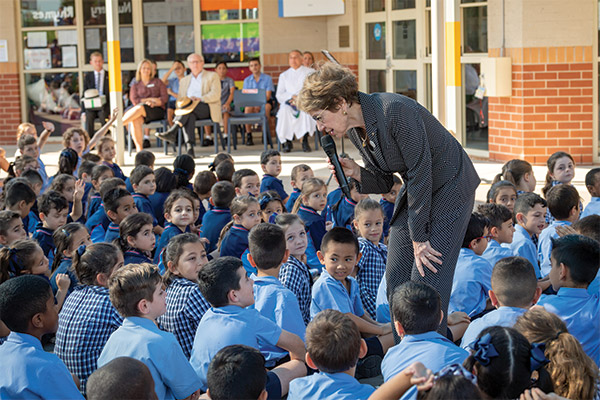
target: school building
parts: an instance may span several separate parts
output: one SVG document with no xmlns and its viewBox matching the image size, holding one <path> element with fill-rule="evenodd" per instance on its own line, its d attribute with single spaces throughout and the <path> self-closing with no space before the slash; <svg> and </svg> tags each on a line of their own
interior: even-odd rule
<svg viewBox="0 0 600 400">
<path fill-rule="evenodd" d="M 313 52 L 317 60 L 324 60 L 320 50 L 327 49 L 341 63 L 351 68 L 358 76 L 361 90 L 367 92 L 383 91 L 400 93 L 414 98 L 433 112 L 456 137 L 472 156 L 499 161 L 520 158 L 539 164 L 555 151 L 568 151 L 579 164 L 599 163 L 599 38 L 600 0 L 184 0 L 118 0 L 123 92 L 134 74 L 138 62 L 144 58 L 154 59 L 163 74 L 175 59 L 184 59 L 191 52 L 203 53 L 209 69 L 222 59 L 228 62 L 231 76 L 239 83 L 248 73 L 247 60 L 259 55 L 265 73 L 271 74 L 276 84 L 278 75 L 288 67 L 288 52 L 293 49 Z M 15 127 L 22 121 L 52 121 L 57 127 L 56 136 L 69 127 L 81 125 L 79 105 L 85 72 L 90 71 L 89 56 L 94 51 L 106 52 L 107 37 L 105 0 L 3 0 L 1 4 L 0 45 L 0 144 L 15 144 Z"/>
</svg>

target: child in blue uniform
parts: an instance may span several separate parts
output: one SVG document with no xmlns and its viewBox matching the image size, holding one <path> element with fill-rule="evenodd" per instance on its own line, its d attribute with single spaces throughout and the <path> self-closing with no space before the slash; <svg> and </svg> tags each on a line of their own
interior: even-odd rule
<svg viewBox="0 0 600 400">
<path fill-rule="evenodd" d="M 270 191 L 259 194 L 258 199 L 259 202 L 262 220 L 263 222 L 274 223 L 276 217 L 281 214 L 288 212 L 284 206 L 282 201 L 276 191 Z"/>
<path fill-rule="evenodd" d="M 154 248 L 156 239 L 152 229 L 152 217 L 148 214 L 140 212 L 126 217 L 119 225 L 119 236 L 118 245 L 123 253 L 124 261 L 124 265 L 146 263 L 152 263 L 151 255 Z"/>
<path fill-rule="evenodd" d="M 302 193 L 299 202 L 297 201 L 292 212 L 297 214 L 304 222 L 307 230 L 311 237 L 315 250 L 319 250 L 321 246 L 321 242 L 323 237 L 327 231 L 333 225 L 330 223 L 326 223 L 325 217 L 320 214 L 325 208 L 327 201 L 327 188 L 324 182 L 318 178 L 311 178 L 304 183 Z"/>
<path fill-rule="evenodd" d="M 90 217 L 95 214 L 98 209 L 101 208 L 102 198 L 100 191 L 100 187 L 102 183 L 108 179 L 113 178 L 114 174 L 110 168 L 105 165 L 96 165 L 92 170 L 91 179 L 93 190 L 90 194 L 88 200 L 87 205 L 86 218 L 89 220 Z"/>
<path fill-rule="evenodd" d="M 290 195 L 288 200 L 285 204 L 285 208 L 288 210 L 292 210 L 296 201 L 301 193 L 304 182 L 309 179 L 314 177 L 314 173 L 310 166 L 303 164 L 298 164 L 292 168 L 291 175 L 291 181 L 290 183 L 293 189 L 292 193 Z"/>
<path fill-rule="evenodd" d="M 38 241 L 44 252 L 44 254 L 48 259 L 50 264 L 53 264 L 55 245 L 52 236 L 55 230 L 67 223 L 68 203 L 64 196 L 54 191 L 49 191 L 40 197 L 39 206 L 39 215 L 42 222 L 38 224 L 32 238 Z"/>
<path fill-rule="evenodd" d="M 492 185 L 490 189 L 487 194 L 487 203 L 490 203 L 503 205 L 508 208 L 512 212 L 514 212 L 514 208 L 518 194 L 517 190 L 514 184 L 508 181 L 498 181 Z"/>
<path fill-rule="evenodd" d="M 165 227 L 155 251 L 154 263 L 159 264 L 161 257 L 163 251 L 172 238 L 182 233 L 189 232 L 189 227 L 193 222 L 193 199 L 189 191 L 185 190 L 176 190 L 171 193 L 165 202 L 164 206 L 165 214 L 165 219 L 168 223 Z"/>
<path fill-rule="evenodd" d="M 328 213 L 331 213 L 331 219 L 333 223 L 333 226 L 337 226 L 344 227 L 350 230 L 354 229 L 353 223 L 354 219 L 354 211 L 357 203 L 363 199 L 368 198 L 368 195 L 359 193 L 357 189 L 357 181 L 350 177 L 349 182 L 350 193 L 351 197 L 342 196 L 335 204 L 328 209 Z"/>
<path fill-rule="evenodd" d="M 103 242 L 111 243 L 119 237 L 119 225 L 123 219 L 129 215 L 137 213 L 137 209 L 132 195 L 124 189 L 120 188 L 116 188 L 107 192 L 103 197 L 104 208 L 108 217 L 111 221 L 108 227 Z"/>
<path fill-rule="evenodd" d="M 78 283 L 77 278 L 72 268 L 72 259 L 73 255 L 82 244 L 86 246 L 91 244 L 90 236 L 86 228 L 79 223 L 68 223 L 55 231 L 53 235 L 53 240 L 56 246 L 54 259 L 51 268 L 52 275 L 49 281 L 55 294 L 60 288 L 57 284 L 58 275 L 63 274 L 69 275 L 70 283 L 67 294 L 70 294 Z"/>
<path fill-rule="evenodd" d="M 200 386 L 198 377 L 190 365 L 174 335 L 160 330 L 156 323 L 156 319 L 166 312 L 166 294 L 160 274 L 156 267 L 150 264 L 133 264 L 115 272 L 109 283 L 109 293 L 111 301 L 120 315 L 124 317 L 123 324 L 111 335 L 103 349 L 98 360 L 98 368 L 118 357 L 132 357 L 144 363 L 150 369 L 154 382 L 157 399 L 183 399 L 195 394 Z"/>
<path fill-rule="evenodd" d="M 97 370 L 89 377 L 86 388 L 88 399 L 115 399 L 119 398 L 128 399 L 156 399 L 156 394 L 154 388 L 154 382 L 150 371 L 146 365 L 140 361 L 129 357 L 120 357 L 113 360 Z M 108 386 L 106 382 L 112 383 Z"/>
<path fill-rule="evenodd" d="M 102 160 L 102 164 L 108 166 L 113 172 L 115 177 L 125 180 L 126 178 L 123 172 L 119 166 L 113 161 L 116 155 L 115 144 L 112 138 L 107 136 L 103 136 L 98 142 L 97 147 L 98 154 Z"/>
<path fill-rule="evenodd" d="M 306 327 L 304 323 L 297 299 L 294 294 L 281 283 L 278 278 L 282 262 L 287 259 L 287 252 L 284 233 L 281 227 L 267 223 L 261 223 L 251 230 L 249 237 L 250 262 L 257 270 L 256 274 L 251 278 L 255 281 L 253 287 L 255 302 L 253 306 L 263 316 L 274 322 L 282 329 L 295 334 L 304 340 L 305 331 Z M 266 360 L 266 367 L 273 367 L 288 355 L 287 351 L 275 346 L 264 345 L 260 349 Z"/>
<path fill-rule="evenodd" d="M 263 170 L 264 174 L 260 187 L 260 192 L 265 192 L 269 190 L 274 190 L 278 193 L 284 204 L 288 201 L 288 194 L 284 189 L 282 181 L 277 178 L 281 172 L 281 157 L 278 151 L 270 149 L 265 151 L 261 154 L 261 169 Z"/>
<path fill-rule="evenodd" d="M 546 210 L 547 204 L 545 200 L 535 193 L 524 193 L 519 197 L 515 203 L 514 216 L 517 223 L 511 244 L 511 248 L 513 255 L 523 257 L 529 260 L 536 270 L 536 276 L 539 280 L 543 278 L 538 264 L 537 247 L 532 238 L 540 234 L 546 225 L 545 220 Z M 541 287 L 545 290 L 550 285 L 547 279 L 539 283 L 546 283 Z"/>
<path fill-rule="evenodd" d="M 83 399 L 69 371 L 57 356 L 43 350 L 41 342 L 42 335 L 56 332 L 58 321 L 58 315 L 54 297 L 47 281 L 40 276 L 27 275 L 11 279 L 0 285 L 0 313 L 2 321 L 11 331 L 7 341 L 0 348 L 0 357 L 5 372 L 0 375 L 0 396 L 4 398 L 75 399 Z"/>
<path fill-rule="evenodd" d="M 231 203 L 230 209 L 233 220 L 228 223 L 221 231 L 219 244 L 220 256 L 232 256 L 240 259 L 242 255 L 248 248 L 248 234 L 250 230 L 261 222 L 261 216 L 259 203 L 256 198 L 249 196 L 238 196 Z"/>
<path fill-rule="evenodd" d="M 169 243 L 164 253 L 164 262 L 166 263 L 167 271 L 163 279 L 168 282 L 166 302 L 166 312 L 156 320 L 161 329 L 173 333 L 180 345 L 186 358 L 190 357 L 195 334 L 199 323 L 203 316 L 210 306 L 201 293 L 197 283 L 198 273 L 208 262 L 206 252 L 203 245 L 198 236 L 191 233 L 185 233 L 174 237 Z"/>
<path fill-rule="evenodd" d="M 243 169 L 237 170 L 233 173 L 232 178 L 232 182 L 234 186 L 236 196 L 240 196 L 249 195 L 254 197 L 258 197 L 260 192 L 260 180 L 258 174 L 254 171 L 250 169 L 245 168 Z"/>
<path fill-rule="evenodd" d="M 512 241 L 515 230 L 513 223 L 513 214 L 508 208 L 500 204 L 490 203 L 478 205 L 477 211 L 487 218 L 490 222 L 489 234 L 490 240 L 482 256 L 493 266 L 501 259 L 513 256 L 512 250 L 508 247 Z"/>
<path fill-rule="evenodd" d="M 94 243 L 101 242 L 103 241 L 108 227 L 110 223 L 110 219 L 108 217 L 104 208 L 104 204 L 100 200 L 99 207 L 93 215 L 87 220 L 85 225 L 90 233 L 91 239 Z M 125 189 L 125 183 L 119 178 L 107 178 L 100 186 L 99 194 L 101 198 L 109 191 L 115 188 L 120 188 Z"/>
<path fill-rule="evenodd" d="M 165 223 L 164 214 L 164 203 L 170 194 L 175 188 L 175 182 L 172 171 L 165 167 L 161 167 L 154 170 L 155 175 L 156 187 L 155 193 L 149 197 L 151 203 L 153 208 L 153 214 L 157 221 L 159 226 L 164 227 Z"/>
<path fill-rule="evenodd" d="M 69 203 L 69 213 L 70 221 L 85 223 L 85 217 L 83 214 L 83 196 L 85 192 L 85 183 L 81 180 L 76 180 L 73 175 L 63 174 L 55 176 L 50 186 L 49 190 L 56 191 L 60 193 L 66 198 Z"/>
<path fill-rule="evenodd" d="M 14 182 L 8 182 L 4 187 L 4 191 L 5 195 L 4 199 L 5 205 L 5 209 L 18 213 L 22 219 L 24 229 L 27 235 L 29 234 L 28 228 L 29 224 L 29 213 L 36 200 L 35 192 L 32 190 L 28 183 L 21 181 L 17 181 L 16 178 Z"/>
<path fill-rule="evenodd" d="M 154 232 L 158 235 L 162 234 L 163 229 L 158 223 L 157 219 L 154 214 L 154 209 L 151 201 L 149 197 L 155 193 L 156 189 L 156 184 L 154 172 L 150 167 L 144 165 L 140 165 L 135 167 L 130 176 L 134 191 L 133 196 L 138 212 L 142 212 L 150 215 L 153 219 Z"/>
<path fill-rule="evenodd" d="M 137 152 L 134 161 L 134 167 L 141 165 L 145 165 L 149 167 L 154 171 L 155 157 L 154 152 L 146 150 L 141 151 Z M 125 179 L 127 190 L 133 193 L 134 191 L 133 187 L 131 183 L 130 177 Z M 158 181 L 157 184 L 158 187 Z"/>
<path fill-rule="evenodd" d="M 73 259 L 73 267 L 80 283 L 66 301 L 59 315 L 59 324 L 54 352 L 80 381 L 80 390 L 82 394 L 86 395 L 86 384 L 88 377 L 97 369 L 97 360 L 108 338 L 122 323 L 122 318 L 110 302 L 107 284 L 112 274 L 123 266 L 123 255 L 113 244 L 97 243 L 86 247 L 79 252 L 75 252 Z"/>
<path fill-rule="evenodd" d="M 291 382 L 288 396 L 289 400 L 358 399 L 367 399 L 376 390 L 373 386 L 359 383 L 354 377 L 358 360 L 366 355 L 367 347 L 357 327 L 348 316 L 336 310 L 324 310 L 319 313 L 308 326 L 306 331 L 307 363 L 309 367 L 319 370 L 321 372 L 305 377 L 296 379 Z"/>
<path fill-rule="evenodd" d="M 23 222 L 19 214 L 13 211 L 8 210 L 0 211 L 0 247 L 11 245 L 15 240 L 24 239 L 28 236 L 23 226 Z"/>
<path fill-rule="evenodd" d="M 382 199 L 379 201 L 383 209 L 385 218 L 384 223 L 384 228 L 383 235 L 386 240 L 389 235 L 390 222 L 393 216 L 395 206 L 395 202 L 398 194 L 402 186 L 402 181 L 397 175 L 393 175 L 393 184 L 392 188 L 388 193 L 382 194 Z"/>
<path fill-rule="evenodd" d="M 211 189 L 211 198 L 214 206 L 211 210 L 207 211 L 202 220 L 202 226 L 201 237 L 208 239 L 207 253 L 212 253 L 217 247 L 218 239 L 223 228 L 230 222 L 232 218 L 230 208 L 231 203 L 236 194 L 233 185 L 227 181 L 221 181 L 213 185 Z"/>
<path fill-rule="evenodd" d="M 600 168 L 592 168 L 586 175 L 585 180 L 585 184 L 587 189 L 591 196 L 590 202 L 586 206 L 584 210 L 581 215 L 581 218 L 591 215 L 600 215 Z"/>
</svg>

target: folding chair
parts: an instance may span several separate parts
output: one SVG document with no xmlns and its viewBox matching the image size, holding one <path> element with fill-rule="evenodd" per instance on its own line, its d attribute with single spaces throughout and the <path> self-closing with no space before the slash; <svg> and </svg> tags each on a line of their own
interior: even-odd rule
<svg viewBox="0 0 600 400">
<path fill-rule="evenodd" d="M 231 142 L 233 141 L 234 150 L 237 150 L 237 133 L 233 134 L 232 126 L 236 125 L 255 124 L 260 124 L 262 127 L 264 150 L 267 150 L 268 144 L 273 148 L 267 116 L 265 115 L 266 93 L 265 89 L 247 89 L 242 91 L 236 90 L 234 93 L 234 103 L 237 110 L 246 107 L 260 107 L 259 113 L 251 113 L 245 114 L 238 111 L 232 113 L 228 121 L 228 125 L 227 130 L 228 134 L 227 143 L 227 151 L 230 152 L 231 148 Z"/>
<path fill-rule="evenodd" d="M 147 128 L 151 129 L 155 129 L 160 132 L 165 132 L 168 128 L 168 123 L 166 119 L 162 119 L 164 120 L 159 120 L 150 122 L 146 124 L 145 122 L 143 125 L 143 129 Z M 130 157 L 132 153 L 132 136 L 128 128 L 128 151 Z M 157 139 L 157 146 L 160 146 L 160 140 Z"/>
</svg>

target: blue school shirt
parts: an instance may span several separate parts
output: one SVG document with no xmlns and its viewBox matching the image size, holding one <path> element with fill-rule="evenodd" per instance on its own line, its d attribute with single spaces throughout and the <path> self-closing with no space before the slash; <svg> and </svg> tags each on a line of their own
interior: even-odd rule
<svg viewBox="0 0 600 400">
<path fill-rule="evenodd" d="M 354 400 L 367 399 L 376 390 L 373 386 L 366 384 L 362 384 L 352 376 L 343 372 L 331 373 L 320 372 L 312 375 L 292 380 L 289 386 L 288 400 Z"/>
<path fill-rule="evenodd" d="M 131 248 L 123 254 L 124 258 L 124 265 L 133 264 L 149 263 L 152 264 L 153 260 L 151 259 L 138 249 Z"/>
<path fill-rule="evenodd" d="M 90 197 L 90 193 L 93 189 L 93 185 L 90 183 L 85 182 L 84 185 L 84 194 L 82 200 L 82 216 L 86 221 L 88 216 L 88 215 L 86 211 L 88 210 L 88 204 Z"/>
<path fill-rule="evenodd" d="M 461 248 L 455 270 L 448 312 L 449 314 L 458 311 L 462 311 L 466 313 L 471 317 L 478 315 L 485 310 L 488 293 L 491 288 L 492 265 L 482 257 L 474 253 L 473 250 L 466 248 Z"/>
<path fill-rule="evenodd" d="M 26 230 L 27 238 L 29 235 L 29 224 L 30 216 L 29 214 L 24 218 L 22 218 L 22 221 L 25 232 Z M 37 222 L 36 223 L 37 225 Z"/>
<path fill-rule="evenodd" d="M 261 193 L 269 190 L 273 190 L 277 192 L 282 200 L 285 201 L 288 196 L 284 189 L 283 185 L 282 180 L 266 173 L 261 181 L 260 190 Z"/>
<path fill-rule="evenodd" d="M 391 322 L 391 316 L 388 298 L 387 295 L 387 282 L 385 276 L 384 276 L 381 281 L 378 288 L 376 300 L 376 321 L 380 323 L 387 323 Z"/>
<path fill-rule="evenodd" d="M 101 206 L 102 208 L 102 200 L 99 194 L 100 193 L 94 193 L 90 195 L 88 202 L 88 206 L 86 216 L 87 220 L 89 220 L 96 212 Z"/>
<path fill-rule="evenodd" d="M 153 214 L 156 219 L 159 226 L 165 226 L 164 211 L 164 203 L 167 197 L 169 196 L 170 192 L 156 192 L 148 197 L 149 198 L 153 208 Z"/>
<path fill-rule="evenodd" d="M 53 231 L 48 228 L 43 227 L 43 223 L 38 223 L 34 232 L 32 236 L 32 239 L 36 240 L 42 249 L 44 253 L 44 255 L 48 258 L 50 267 L 52 265 L 54 258 L 55 245 L 52 236 L 54 231 Z"/>
<path fill-rule="evenodd" d="M 337 203 L 342 197 L 343 193 L 340 187 L 339 187 L 328 193 L 327 198 L 327 207 L 331 207 Z"/>
<path fill-rule="evenodd" d="M 164 249 L 172 238 L 180 234 L 187 232 L 189 232 L 189 227 L 186 227 L 185 232 L 181 231 L 181 229 L 175 225 L 168 223 L 165 227 L 155 251 L 154 263 L 157 264 L 160 260 L 160 258 Z"/>
<path fill-rule="evenodd" d="M 362 255 L 357 265 L 357 269 L 356 280 L 360 289 L 360 295 L 363 306 L 366 312 L 374 319 L 376 318 L 376 301 L 378 288 L 382 279 L 385 274 L 388 250 L 384 244 L 380 243 L 376 245 L 364 238 L 359 238 L 359 249 Z"/>
<path fill-rule="evenodd" d="M 215 207 L 211 210 L 207 211 L 202 220 L 202 228 L 200 236 L 202 238 L 206 238 L 211 242 L 205 247 L 208 254 L 215 250 L 221 231 L 225 225 L 231 221 L 231 213 L 229 208 L 223 208 Z"/>
<path fill-rule="evenodd" d="M 85 225 L 89 232 L 90 232 L 91 240 L 94 243 L 103 242 L 105 237 L 106 231 L 108 227 L 111 222 L 107 215 L 105 210 L 102 204 L 95 213 L 87 221 Z"/>
<path fill-rule="evenodd" d="M 173 333 L 180 345 L 187 359 L 189 359 L 191 354 L 195 334 L 200 321 L 210 306 L 200 292 L 198 284 L 185 278 L 174 278 L 167 289 L 166 304 L 166 313 L 161 316 L 157 320 L 161 329 Z"/>
<path fill-rule="evenodd" d="M 300 196 L 301 192 L 302 191 L 297 188 L 293 188 L 293 191 L 290 193 L 289 198 L 285 205 L 287 212 L 291 212 L 298 197 Z"/>
<path fill-rule="evenodd" d="M 494 267 L 498 261 L 504 258 L 514 256 L 510 248 L 501 246 L 500 243 L 493 239 L 491 239 L 487 246 L 487 247 L 482 256 L 485 259 Z"/>
<path fill-rule="evenodd" d="M 600 197 L 592 197 L 582 213 L 581 212 L 580 218 L 582 218 L 586 217 L 590 215 L 600 215 Z"/>
<path fill-rule="evenodd" d="M 229 305 L 222 307 L 211 307 L 204 315 L 198 326 L 194 340 L 190 362 L 200 379 L 200 388 L 205 392 L 207 388 L 207 372 L 210 362 L 219 350 L 227 346 L 237 344 L 250 346 L 258 350 L 264 345 L 276 345 L 282 332 L 281 328 L 276 324 L 263 316 L 255 309 L 244 308 L 234 305 Z"/>
<path fill-rule="evenodd" d="M 312 290 L 311 315 L 313 319 L 319 312 L 326 309 L 332 309 L 337 310 L 343 313 L 352 313 L 360 318 L 364 313 L 362 302 L 360 298 L 360 292 L 358 284 L 355 279 L 349 276 L 345 278 L 350 284 L 350 291 L 348 291 L 342 282 L 335 279 L 324 269 L 321 275 L 314 285 Z"/>
<path fill-rule="evenodd" d="M 131 181 L 129 177 L 128 176 L 125 180 L 125 182 L 126 190 L 130 192 L 130 193 L 134 193 L 134 190 Z"/>
<path fill-rule="evenodd" d="M 115 224 L 114 222 L 110 222 L 105 234 L 104 242 L 108 243 L 112 243 L 114 239 L 118 238 L 120 237 L 119 230 L 119 225 Z"/>
<path fill-rule="evenodd" d="M 275 91 L 273 83 L 271 76 L 267 75 L 262 72 L 257 83 L 252 74 L 245 78 L 243 82 L 243 89 L 264 89 L 271 92 Z"/>
<path fill-rule="evenodd" d="M 310 319 L 311 289 L 313 285 L 313 279 L 308 266 L 295 257 L 290 255 L 286 263 L 282 264 L 279 273 L 279 281 L 292 292 L 296 296 L 305 325 L 309 325 Z"/>
<path fill-rule="evenodd" d="M 148 196 L 140 193 L 134 193 L 132 196 L 138 212 L 148 213 L 153 219 L 153 226 L 156 226 L 158 222 L 154 214 L 154 210 L 151 202 Z"/>
<path fill-rule="evenodd" d="M 40 193 L 43 195 L 50 185 L 50 184 L 47 172 L 45 168 L 45 165 L 42 160 L 40 156 L 39 155 L 37 159 L 38 163 L 38 167 L 37 171 L 39 172 L 43 182 L 42 187 Z"/>
<path fill-rule="evenodd" d="M 391 219 L 393 215 L 395 204 L 388 201 L 382 198 L 380 201 L 380 205 L 382 206 L 384 213 L 384 221 L 383 236 L 386 237 L 389 235 L 390 223 Z"/>
<path fill-rule="evenodd" d="M 121 326 L 123 320 L 110 301 L 108 288 L 100 286 L 79 285 L 65 301 L 59 315 L 59 321 L 54 352 L 65 364 L 69 370 L 78 377 L 81 383 L 81 392 L 85 394 L 88 377 L 97 369 L 97 360 L 111 334 Z"/>
<path fill-rule="evenodd" d="M 336 209 L 331 209 L 334 226 L 339 227 L 344 227 L 352 231 L 353 229 L 352 222 L 354 219 L 354 210 L 357 203 L 350 199 L 344 196 L 339 202 Z"/>
<path fill-rule="evenodd" d="M 67 274 L 71 282 L 67 292 L 67 296 L 71 294 L 74 289 L 78 284 L 78 280 L 72 268 L 72 258 L 63 256 L 62 260 L 56 269 L 51 275 L 50 282 L 54 295 L 56 295 L 58 288 L 56 281 L 57 274 Z"/>
<path fill-rule="evenodd" d="M 517 224 L 515 227 L 515 231 L 513 235 L 513 240 L 510 246 L 514 256 L 520 256 L 529 260 L 533 265 L 537 279 L 541 279 L 542 277 L 538 263 L 537 252 L 537 248 L 533 241 L 531 236 L 521 225 Z"/>
<path fill-rule="evenodd" d="M 241 225 L 233 224 L 229 230 L 225 235 L 221 243 L 220 252 L 220 257 L 227 256 L 232 256 L 241 259 L 242 255 L 248 247 L 248 238 L 249 230 L 245 228 Z"/>
<path fill-rule="evenodd" d="M 27 228 L 26 226 L 27 233 L 31 233 L 35 232 L 37 225 L 41 222 L 38 215 L 33 211 L 30 211 L 27 217 L 26 218 L 27 224 Z M 25 227 L 25 218 L 23 221 Z"/>
<path fill-rule="evenodd" d="M 469 325 L 463 336 L 461 343 L 461 348 L 468 349 L 472 343 L 476 340 L 480 333 L 485 329 L 492 326 L 513 327 L 518 317 L 525 313 L 528 309 L 524 308 L 502 306 L 492 311 L 479 318 L 474 320 Z"/>
<path fill-rule="evenodd" d="M 118 164 L 105 161 L 103 161 L 102 164 L 109 167 L 113 172 L 115 178 L 119 178 L 125 181 L 126 177 L 121 169 Z"/>
<path fill-rule="evenodd" d="M 588 285 L 588 289 L 587 289 L 589 294 L 594 295 L 594 294 L 600 296 L 600 269 L 592 282 Z"/>
<path fill-rule="evenodd" d="M 556 226 L 569 226 L 572 224 L 567 221 L 554 220 L 550 225 L 543 230 L 539 236 L 537 257 L 539 264 L 542 277 L 546 277 L 549 273 L 551 268 L 551 262 L 550 258 L 552 250 L 552 239 L 556 239 L 560 237 L 556 232 Z"/>
<path fill-rule="evenodd" d="M 140 317 L 126 317 L 122 325 L 109 338 L 98 360 L 99 368 L 118 357 L 127 356 L 143 362 L 149 369 L 154 380 L 156 394 L 158 399 L 182 399 L 188 397 L 200 387 L 200 381 L 183 353 L 179 344 L 172 333 L 161 331 L 152 320 Z"/>
<path fill-rule="evenodd" d="M 254 308 L 262 315 L 278 325 L 283 330 L 296 334 L 304 341 L 306 329 L 297 299 L 293 293 L 283 285 L 276 277 L 266 276 L 261 277 L 253 276 L 254 283 L 253 288 L 255 303 L 249 308 Z M 274 366 L 276 362 L 286 356 L 289 353 L 285 350 L 276 346 L 269 345 L 265 345 L 260 348 L 261 352 L 265 357 L 267 367 Z"/>
<path fill-rule="evenodd" d="M 565 323 L 570 333 L 579 340 L 585 353 L 600 367 L 600 303 L 598 295 L 590 295 L 585 288 L 575 288 L 561 287 L 558 291 L 556 295 L 542 295 L 537 304 L 543 306 L 546 310 L 555 314 L 561 318 Z"/>
<path fill-rule="evenodd" d="M 69 371 L 60 359 L 54 354 L 44 351 L 40 340 L 31 335 L 24 333 L 11 332 L 6 341 L 0 348 L 0 358 L 3 370 L 0 376 L 0 398 L 5 399 L 84 399 L 77 388 Z"/>
<path fill-rule="evenodd" d="M 312 208 L 308 206 L 303 205 L 298 209 L 297 215 L 303 220 L 305 224 L 306 230 L 310 235 L 312 239 L 314 246 L 316 250 L 320 250 L 321 242 L 323 237 L 327 231 L 326 230 L 325 218 Z"/>
</svg>

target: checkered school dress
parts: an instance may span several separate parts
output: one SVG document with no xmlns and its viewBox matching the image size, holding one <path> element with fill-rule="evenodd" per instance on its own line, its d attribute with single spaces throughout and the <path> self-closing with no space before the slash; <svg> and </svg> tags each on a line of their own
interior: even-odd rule
<svg viewBox="0 0 600 400">
<path fill-rule="evenodd" d="M 376 301 L 379 284 L 385 273 L 387 257 L 387 246 L 381 243 L 377 246 L 368 240 L 361 237 L 359 240 L 359 247 L 362 255 L 357 265 L 357 272 L 356 279 L 359 285 L 360 291 L 360 295 L 364 308 L 375 321 L 376 317 Z"/>
<path fill-rule="evenodd" d="M 279 274 L 279 279 L 281 283 L 296 295 L 305 325 L 309 325 L 310 320 L 311 288 L 312 288 L 313 282 L 312 276 L 307 265 L 302 262 L 295 257 L 290 255 L 286 263 L 281 266 Z"/>
</svg>

